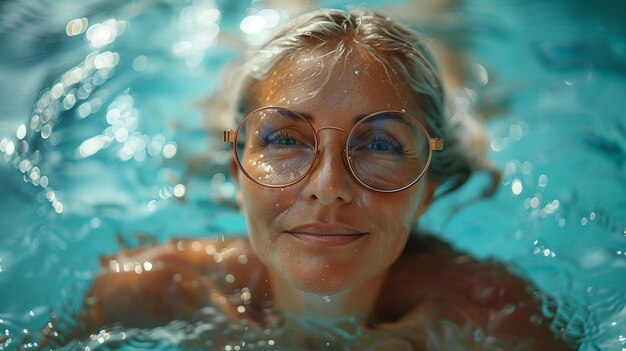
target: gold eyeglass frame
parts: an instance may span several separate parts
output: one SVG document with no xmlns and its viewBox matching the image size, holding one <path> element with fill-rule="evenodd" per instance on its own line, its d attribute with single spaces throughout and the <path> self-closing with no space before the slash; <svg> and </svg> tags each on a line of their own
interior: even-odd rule
<svg viewBox="0 0 626 351">
<path fill-rule="evenodd" d="M 342 157 L 344 162 L 352 176 L 358 183 L 371 190 L 384 193 L 390 193 L 402 191 L 412 186 L 423 176 L 430 166 L 433 151 L 441 151 L 444 147 L 444 139 L 431 137 L 427 129 L 421 121 L 413 116 L 403 111 L 391 110 L 378 111 L 367 115 L 358 120 L 352 127 L 349 132 L 344 129 L 332 126 L 321 127 L 316 131 L 311 122 L 300 114 L 296 112 L 286 108 L 278 106 L 266 106 L 254 110 L 246 114 L 237 125 L 236 129 L 223 130 L 223 142 L 228 143 L 232 143 L 235 159 L 239 168 L 249 179 L 262 186 L 273 188 L 281 188 L 293 185 L 299 182 L 307 177 L 313 169 L 320 155 L 318 133 L 324 129 L 338 130 L 346 134 L 345 143 L 342 153 Z M 379 189 L 371 186 L 363 182 L 355 173 L 350 162 L 350 157 L 348 153 L 348 144 L 353 131 L 362 123 L 372 117 L 377 115 L 388 113 L 399 114 L 412 119 L 416 121 L 423 130 L 429 141 L 428 159 L 424 168 L 418 176 L 407 184 L 397 189 Z M 310 127 L 313 133 L 315 141 L 314 149 L 315 151 L 315 158 L 303 175 L 296 180 L 286 184 L 276 185 L 263 183 L 255 179 L 245 170 L 238 156 L 237 145 L 237 141 L 239 134 L 241 128 L 248 118 L 261 111 L 270 109 L 283 110 L 294 116 L 298 117 Z"/>
</svg>

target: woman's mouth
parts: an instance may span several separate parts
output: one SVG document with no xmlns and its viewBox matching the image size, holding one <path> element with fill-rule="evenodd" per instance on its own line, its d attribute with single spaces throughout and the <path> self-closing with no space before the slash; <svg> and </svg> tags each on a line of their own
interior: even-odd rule
<svg viewBox="0 0 626 351">
<path fill-rule="evenodd" d="M 333 224 L 319 223 L 302 225 L 286 231 L 286 233 L 305 243 L 319 247 L 333 247 L 346 245 L 363 237 L 367 233 L 346 226 Z"/>
</svg>

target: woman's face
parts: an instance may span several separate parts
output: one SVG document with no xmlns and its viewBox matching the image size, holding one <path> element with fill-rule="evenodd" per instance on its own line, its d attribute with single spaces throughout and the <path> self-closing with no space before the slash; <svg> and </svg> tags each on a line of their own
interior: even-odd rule
<svg viewBox="0 0 626 351">
<path fill-rule="evenodd" d="M 294 287 L 304 291 L 322 295 L 330 295 L 349 290 L 383 273 L 401 254 L 408 238 L 410 228 L 429 204 L 432 192 L 425 177 L 408 189 L 394 193 L 382 193 L 367 189 L 354 180 L 342 157 L 346 135 L 340 131 L 326 128 L 319 133 L 320 154 L 311 172 L 301 181 L 285 188 L 268 188 L 251 181 L 238 168 L 234 160 L 232 168 L 238 187 L 238 198 L 248 224 L 250 241 L 256 254 L 267 267 Z M 279 106 L 311 116 L 314 129 L 330 126 L 350 130 L 356 116 L 384 110 L 403 110 L 417 116 L 419 110 L 412 91 L 398 80 L 391 81 L 384 68 L 369 56 L 353 51 L 348 57 L 337 64 L 329 82 L 322 84 L 327 76 L 317 52 L 301 53 L 281 64 L 264 80 L 253 85 L 250 110 L 265 106 Z M 312 98 L 307 94 L 321 88 Z"/>
</svg>

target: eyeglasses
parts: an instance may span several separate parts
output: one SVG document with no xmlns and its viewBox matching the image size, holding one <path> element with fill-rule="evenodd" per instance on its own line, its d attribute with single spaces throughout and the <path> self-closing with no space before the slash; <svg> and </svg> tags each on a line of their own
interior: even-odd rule
<svg viewBox="0 0 626 351">
<path fill-rule="evenodd" d="M 416 183 L 423 175 L 429 167 L 433 151 L 443 150 L 443 139 L 431 138 L 425 126 L 416 118 L 404 112 L 398 111 L 386 111 L 376 112 L 359 119 L 349 131 L 336 127 L 322 127 L 316 131 L 310 121 L 302 115 L 286 108 L 270 106 L 257 109 L 247 114 L 240 122 L 235 130 L 224 131 L 224 142 L 233 143 L 235 156 L 239 167 L 248 178 L 263 186 L 276 188 L 292 185 L 304 179 L 311 171 L 319 154 L 319 133 L 325 129 L 341 131 L 347 135 L 344 149 L 342 153 L 343 159 L 354 179 L 367 188 L 379 192 L 397 192 L 405 189 Z"/>
</svg>

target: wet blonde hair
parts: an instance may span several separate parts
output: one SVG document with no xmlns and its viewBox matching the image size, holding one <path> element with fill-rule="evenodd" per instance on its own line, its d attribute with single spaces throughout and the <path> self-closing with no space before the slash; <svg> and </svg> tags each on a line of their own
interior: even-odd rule
<svg viewBox="0 0 626 351">
<path fill-rule="evenodd" d="M 363 50 L 382 65 L 390 78 L 400 79 L 412 89 L 423 120 L 432 136 L 444 139 L 445 146 L 443 151 L 435 152 L 427 176 L 439 185 L 438 195 L 452 192 L 464 184 L 473 172 L 481 168 L 461 145 L 446 116 L 444 87 L 435 62 L 426 44 L 427 39 L 422 35 L 395 21 L 372 10 L 356 9 L 348 11 L 321 9 L 296 18 L 285 28 L 260 48 L 253 49 L 232 65 L 227 72 L 222 89 L 212 100 L 212 106 L 219 105 L 220 115 L 232 117 L 223 125 L 213 120 L 208 124 L 218 129 L 233 127 L 249 110 L 248 100 L 252 92 L 254 83 L 264 80 L 276 66 L 303 51 L 322 52 L 325 65 L 326 83 L 330 78 L 335 65 L 354 49 Z M 494 192 L 497 182 L 494 178 L 493 188 L 485 193 Z M 314 96 L 317 91 L 311 91 L 308 96 Z"/>
</svg>

